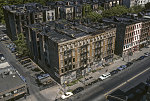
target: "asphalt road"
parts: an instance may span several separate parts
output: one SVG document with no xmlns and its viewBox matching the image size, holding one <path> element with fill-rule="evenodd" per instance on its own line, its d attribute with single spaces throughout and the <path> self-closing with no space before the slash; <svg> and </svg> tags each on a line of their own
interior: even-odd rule
<svg viewBox="0 0 150 101">
<path fill-rule="evenodd" d="M 16 68 L 17 71 L 23 76 L 24 76 L 27 82 L 27 84 L 29 88 L 29 93 L 35 96 L 37 100 L 35 101 L 50 101 L 44 97 L 44 96 L 39 93 L 40 89 L 39 88 L 36 84 L 35 80 L 34 79 L 30 74 L 26 73 L 26 71 L 24 67 L 20 64 L 18 64 L 20 63 L 16 60 L 15 55 L 12 54 L 8 48 L 5 47 L 7 46 L 4 46 L 3 42 L 0 42 L 0 52 L 3 53 L 7 61 L 15 68 Z M 17 100 L 19 101 L 23 100 L 21 99 Z M 1 31 L 0 34 L 3 34 Z"/>
<path fill-rule="evenodd" d="M 69 98 L 67 101 L 105 101 L 105 94 L 113 89 L 119 85 L 125 82 L 136 75 L 140 73 L 141 73 L 141 74 L 142 75 L 140 75 L 136 77 L 132 80 L 129 82 L 128 82 L 124 85 L 119 88 L 124 91 L 129 89 L 141 82 L 145 82 L 148 76 L 149 78 L 150 74 L 150 69 L 143 73 L 142 73 L 141 72 L 148 68 L 150 68 L 150 57 L 146 57 L 146 58 L 140 61 L 136 61 L 131 67 L 128 67 L 128 68 L 113 76 L 103 81 L 101 81 L 93 85 L 92 86 L 92 87 L 86 89 L 82 92 Z"/>
</svg>

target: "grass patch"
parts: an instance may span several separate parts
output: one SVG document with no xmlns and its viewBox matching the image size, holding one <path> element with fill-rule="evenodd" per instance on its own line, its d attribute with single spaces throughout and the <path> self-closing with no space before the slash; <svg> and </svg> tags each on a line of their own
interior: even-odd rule
<svg viewBox="0 0 150 101">
<path fill-rule="evenodd" d="M 96 70 L 92 70 L 92 73 L 96 72 Z"/>
<path fill-rule="evenodd" d="M 72 85 L 77 84 L 78 80 L 75 80 L 71 82 L 65 85 L 69 86 L 74 86 Z"/>
</svg>

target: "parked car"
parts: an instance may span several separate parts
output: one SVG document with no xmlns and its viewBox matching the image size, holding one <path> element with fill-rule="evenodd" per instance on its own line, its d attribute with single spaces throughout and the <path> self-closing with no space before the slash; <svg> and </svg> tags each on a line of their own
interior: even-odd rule
<svg viewBox="0 0 150 101">
<path fill-rule="evenodd" d="M 116 69 L 119 71 L 121 71 L 125 68 L 122 68 L 121 66 Z"/>
<path fill-rule="evenodd" d="M 9 39 L 8 36 L 4 35 L 6 36 L 1 37 L 1 41 L 4 41 Z"/>
<path fill-rule="evenodd" d="M 124 69 L 127 68 L 127 67 L 128 66 L 124 65 L 119 66 Z"/>
<path fill-rule="evenodd" d="M 130 62 L 127 62 L 126 66 L 128 67 L 132 65 L 134 63 Z"/>
<path fill-rule="evenodd" d="M 4 55 L 0 53 L 0 60 L 2 61 L 6 60 L 5 59 Z"/>
<path fill-rule="evenodd" d="M 8 48 L 9 48 L 14 44 L 12 43 L 11 43 L 6 46 Z"/>
<path fill-rule="evenodd" d="M 16 47 L 15 49 L 14 47 L 10 49 L 12 53 L 16 52 Z"/>
<path fill-rule="evenodd" d="M 114 70 L 109 73 L 112 75 L 117 74 L 119 72 L 116 70 Z"/>
<path fill-rule="evenodd" d="M 83 87 L 79 87 L 75 89 L 75 91 L 74 89 L 72 93 L 75 94 L 76 94 L 84 90 L 84 88 Z"/>
<path fill-rule="evenodd" d="M 143 54 L 146 54 L 143 56 L 148 57 L 150 54 L 150 53 L 147 52 Z"/>
<path fill-rule="evenodd" d="M 61 96 L 61 99 L 65 99 L 73 95 L 73 93 L 71 92 L 66 92 L 65 94 Z"/>
<path fill-rule="evenodd" d="M 142 56 L 138 58 L 137 61 L 140 60 L 144 59 L 145 57 L 146 56 Z"/>
<path fill-rule="evenodd" d="M 102 75 L 98 78 L 101 80 L 104 80 L 111 76 L 111 74 L 110 73 L 106 73 Z"/>
</svg>

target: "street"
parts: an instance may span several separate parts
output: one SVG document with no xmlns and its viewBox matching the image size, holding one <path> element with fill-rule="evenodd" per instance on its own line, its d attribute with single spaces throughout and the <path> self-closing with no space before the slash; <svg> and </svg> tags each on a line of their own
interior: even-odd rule
<svg viewBox="0 0 150 101">
<path fill-rule="evenodd" d="M 30 74 L 26 73 L 25 68 L 20 64 L 19 63 L 16 59 L 14 54 L 13 56 L 12 53 L 6 48 L 7 47 L 3 45 L 1 41 L 0 44 L 0 52 L 3 53 L 6 58 L 6 59 L 13 67 L 17 69 L 20 74 L 25 77 L 29 88 L 29 92 L 31 96 L 32 95 L 36 96 L 36 98 L 37 100 L 35 101 L 50 101 L 44 97 L 38 92 L 40 91 L 36 84 L 34 79 L 32 78 Z M 23 99 L 19 99 L 20 101 Z"/>
<path fill-rule="evenodd" d="M 67 100 L 68 101 L 72 100 L 73 101 L 105 101 L 105 95 L 110 91 L 121 84 L 125 82 L 136 75 L 148 68 L 150 67 L 150 57 L 148 57 L 140 61 L 135 62 L 131 67 L 129 67 L 126 69 L 117 74 L 118 75 L 113 76 L 106 80 L 105 81 L 101 81 L 91 87 L 86 89 L 82 92 L 74 96 Z M 124 90 L 128 90 L 128 89 L 133 87 L 139 83 L 143 81 L 144 83 L 146 80 L 148 76 L 149 78 L 150 74 L 150 69 L 148 69 L 148 70 L 142 73 L 138 76 L 126 83 L 126 84 L 119 87 L 120 89 L 126 91 Z"/>
</svg>

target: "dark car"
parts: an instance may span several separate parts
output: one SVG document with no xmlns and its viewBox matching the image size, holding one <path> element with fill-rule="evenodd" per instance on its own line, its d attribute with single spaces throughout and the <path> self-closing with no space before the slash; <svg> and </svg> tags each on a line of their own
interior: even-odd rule
<svg viewBox="0 0 150 101">
<path fill-rule="evenodd" d="M 117 74 L 119 72 L 116 70 L 114 70 L 109 73 L 112 75 Z"/>
<path fill-rule="evenodd" d="M 117 71 L 121 71 L 125 69 L 121 67 L 121 66 L 117 68 Z"/>
<path fill-rule="evenodd" d="M 134 63 L 130 62 L 129 62 L 125 65 L 128 67 L 132 65 Z"/>
<path fill-rule="evenodd" d="M 128 66 L 124 65 L 119 66 L 124 69 L 127 68 L 127 67 Z"/>
<path fill-rule="evenodd" d="M 145 57 L 146 56 L 142 56 L 138 58 L 137 61 L 140 60 L 144 59 Z"/>
<path fill-rule="evenodd" d="M 16 52 L 16 48 L 12 48 L 10 49 L 12 53 Z"/>
<path fill-rule="evenodd" d="M 85 89 L 83 87 L 79 87 L 77 88 L 71 93 L 76 94 L 82 91 L 83 90 Z"/>
</svg>

